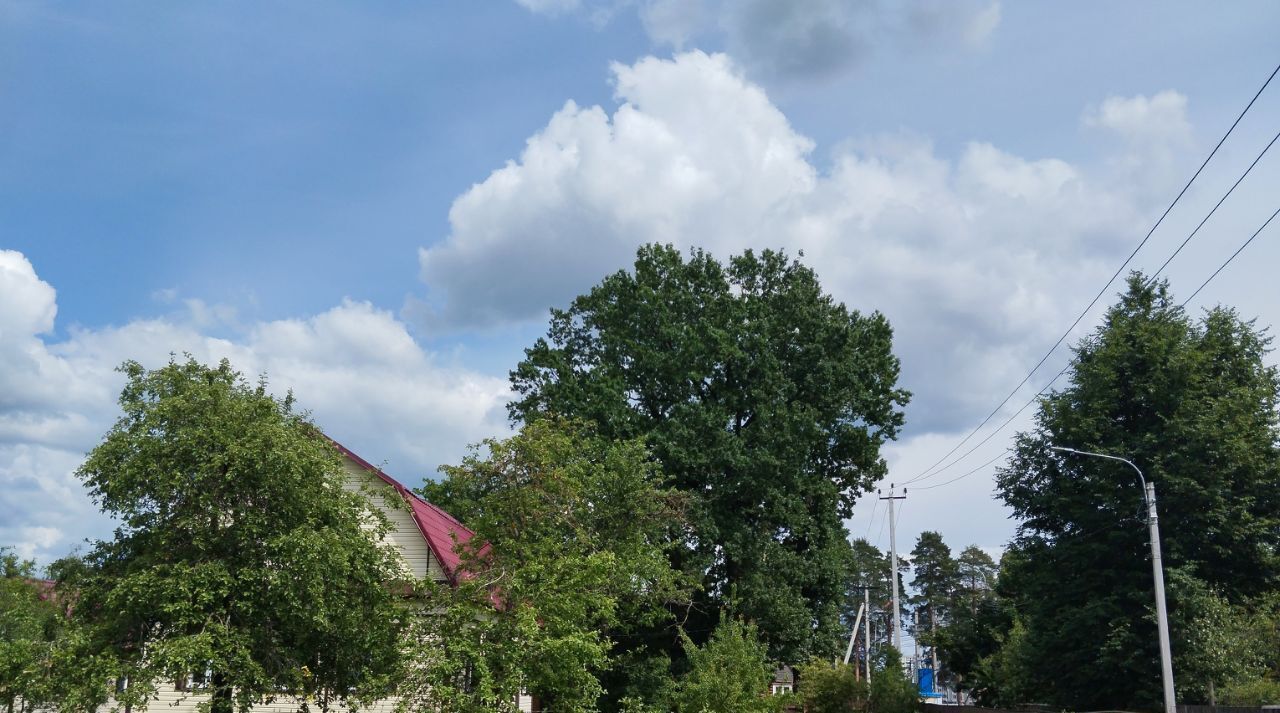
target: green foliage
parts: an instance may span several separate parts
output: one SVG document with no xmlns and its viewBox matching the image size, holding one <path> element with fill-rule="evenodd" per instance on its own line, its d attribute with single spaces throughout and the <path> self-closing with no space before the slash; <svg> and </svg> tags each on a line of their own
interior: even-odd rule
<svg viewBox="0 0 1280 713">
<path fill-rule="evenodd" d="M 1158 707 L 1160 691 L 1147 531 L 1140 513 L 1143 500 L 1137 477 L 1125 464 L 1051 451 L 1047 446 L 1060 445 L 1132 459 L 1157 486 L 1165 567 L 1200 580 L 1232 606 L 1280 585 L 1280 411 L 1280 382 L 1275 368 L 1263 364 L 1269 338 L 1228 309 L 1216 308 L 1193 322 L 1170 296 L 1166 282 L 1150 282 L 1135 273 L 1126 292 L 1108 312 L 1104 324 L 1076 347 L 1069 385 L 1043 398 L 1032 430 L 1018 435 L 1011 463 L 998 476 L 998 492 L 1022 522 L 1015 545 L 1020 563 L 1010 574 L 1031 649 L 1054 652 L 1054 666 L 1044 666 L 1034 683 L 1049 703 L 1082 709 Z M 1187 642 L 1191 634 L 1182 628 L 1195 619 L 1180 614 L 1171 596 L 1172 639 Z"/>
<path fill-rule="evenodd" d="M 958 585 L 958 566 L 940 533 L 933 531 L 924 531 L 920 535 L 910 557 L 910 564 L 914 574 L 912 585 L 916 592 L 917 620 L 913 635 L 925 648 L 924 655 L 929 656 L 936 651 L 937 628 L 949 618 L 953 596 Z M 944 679 L 942 672 L 936 672 L 937 683 L 942 683 Z M 946 660 L 940 660 L 940 665 Z"/>
<path fill-rule="evenodd" d="M 124 413 L 77 472 L 96 501 L 120 523 L 113 540 L 95 544 L 84 569 L 64 562 L 63 572 L 76 581 L 76 615 L 86 628 L 64 655 L 102 665 L 70 667 L 67 676 L 81 674 L 78 689 L 86 704 L 106 693 L 103 674 L 127 677 L 129 684 L 118 700 L 139 710 L 159 684 L 212 668 L 210 708 L 216 712 L 245 709 L 282 694 L 310 698 L 321 708 L 383 696 L 397 667 L 399 605 L 387 584 L 402 572 L 398 552 L 380 541 L 390 526 L 365 496 L 346 490 L 339 454 L 305 417 L 291 412 L 291 399 L 278 400 L 267 393 L 264 380 L 252 387 L 225 361 L 211 369 L 189 358 L 150 372 L 130 361 L 121 368 L 128 378 L 119 401 Z"/>
<path fill-rule="evenodd" d="M 677 685 L 673 698 L 676 713 L 772 713 L 779 710 L 783 699 L 768 694 L 773 668 L 769 663 L 767 647 L 760 639 L 756 626 L 722 615 L 719 624 L 703 646 L 697 646 L 687 635 L 681 634 L 690 670 Z"/>
<path fill-rule="evenodd" d="M 1220 686 L 1243 682 L 1260 675 L 1264 671 L 1269 645 L 1258 634 L 1253 615 L 1242 606 L 1233 606 L 1211 588 L 1185 570 L 1168 570 L 1166 580 L 1169 603 L 1172 610 L 1171 629 L 1180 635 L 1172 643 L 1179 696 L 1184 700 L 1209 701 L 1209 685 Z"/>
<path fill-rule="evenodd" d="M 48 684 L 48 674 L 54 647 L 65 630 L 65 614 L 58 606 L 52 592 L 45 583 L 35 580 L 35 562 L 20 559 L 9 547 L 0 547 L 0 706 L 12 712 L 16 700 L 21 699 L 24 705 L 31 707 L 46 705 L 55 701 L 55 694 Z"/>
<path fill-rule="evenodd" d="M 1248 603 L 1243 607 L 1233 607 L 1227 618 L 1230 634 L 1225 639 L 1236 643 L 1235 650 L 1242 650 L 1256 656 L 1243 673 L 1236 671 L 1237 676 L 1218 687 L 1218 701 L 1223 704 L 1239 706 L 1280 705 L 1280 591 L 1268 593 Z"/>
<path fill-rule="evenodd" d="M 804 709 L 809 713 L 851 713 L 868 710 L 870 692 L 867 683 L 859 679 L 853 665 L 831 664 L 817 659 L 799 669 L 799 692 L 804 704 Z"/>
<path fill-rule="evenodd" d="M 1251 707 L 1255 707 L 1267 705 L 1280 705 L 1280 681 L 1269 678 L 1257 678 L 1229 685 L 1222 689 L 1219 696 L 1220 705 Z"/>
<path fill-rule="evenodd" d="M 1014 617 L 1010 626 L 1005 633 L 996 635 L 997 649 L 979 661 L 972 675 L 970 688 L 975 694 L 980 705 L 1008 708 L 1014 708 L 1038 699 L 1036 670 L 1043 660 L 1029 642 L 1026 629 L 1020 619 Z"/>
<path fill-rule="evenodd" d="M 864 538 L 858 538 L 850 544 L 849 564 L 846 570 L 846 598 L 842 613 L 841 628 L 845 638 L 855 622 L 858 609 L 865 601 L 862 586 L 870 587 L 869 598 L 874 620 L 888 620 L 886 614 L 892 610 L 891 583 L 889 576 L 891 568 L 891 558 L 888 552 L 882 552 Z M 891 629 L 887 626 L 872 626 L 872 650 L 890 646 Z M 899 558 L 898 586 L 900 592 L 907 592 L 903 574 L 909 570 L 909 563 L 903 558 Z M 899 615 L 900 622 L 905 615 L 907 603 L 904 598 Z"/>
<path fill-rule="evenodd" d="M 812 270 L 774 251 L 736 255 L 726 266 L 699 250 L 686 259 L 675 248 L 652 245 L 639 249 L 634 271 L 612 274 L 564 310 L 553 309 L 548 335 L 534 344 L 510 377 L 518 398 L 508 406 L 513 419 L 528 422 L 551 413 L 590 421 L 608 438 L 645 438 L 674 486 L 691 498 L 690 531 L 672 557 L 676 568 L 702 580 L 702 598 L 686 622 L 691 631 L 709 630 L 733 590 L 735 611 L 759 624 L 775 657 L 792 661 L 836 653 L 848 549 L 843 523 L 857 497 L 887 473 L 879 447 L 898 434 L 908 393 L 895 387 L 900 364 L 891 352 L 891 329 L 882 314 L 859 315 L 824 294 Z"/>
<path fill-rule="evenodd" d="M 1015 624 L 1012 602 L 1008 598 L 998 597 L 989 590 L 984 597 L 970 599 L 966 605 L 954 607 L 950 622 L 938 630 L 938 646 L 945 656 L 946 664 L 952 675 L 952 683 L 958 690 L 970 692 L 979 702 L 989 706 L 996 698 L 1007 700 L 1010 696 L 1001 690 L 1009 687 L 1011 682 L 995 675 L 998 671 L 992 666 L 993 658 L 1004 649 Z M 1014 704 L 1028 702 L 1019 698 Z M 1017 698 L 1022 694 L 1016 693 L 1011 698 Z"/>
<path fill-rule="evenodd" d="M 530 423 L 511 439 L 486 441 L 458 466 L 444 468 L 445 480 L 424 487 L 425 496 L 467 521 L 482 549 L 461 548 L 467 576 L 454 587 L 438 587 L 426 593 L 424 606 L 413 627 L 416 658 L 402 693 L 416 711 L 509 711 L 521 687 L 538 694 L 553 711 L 593 711 L 605 691 L 598 678 L 614 664 L 611 634 L 622 621 L 665 622 L 667 605 L 687 597 L 679 577 L 670 566 L 665 549 L 680 525 L 681 498 L 663 487 L 661 474 L 641 441 L 608 442 L 581 425 L 557 419 L 544 419 Z M 661 672 L 649 671 L 646 675 L 664 678 Z"/>
<path fill-rule="evenodd" d="M 980 603 L 994 596 L 994 587 L 997 581 L 999 570 L 998 566 L 988 554 L 976 545 L 968 545 L 956 559 L 956 590 L 953 606 L 958 609 L 967 609 L 974 612 Z"/>
<path fill-rule="evenodd" d="M 869 713 L 915 713 L 919 699 L 915 684 L 903 674 L 901 657 L 894 647 L 886 647 L 885 662 L 883 668 L 876 672 L 869 687 Z"/>
</svg>

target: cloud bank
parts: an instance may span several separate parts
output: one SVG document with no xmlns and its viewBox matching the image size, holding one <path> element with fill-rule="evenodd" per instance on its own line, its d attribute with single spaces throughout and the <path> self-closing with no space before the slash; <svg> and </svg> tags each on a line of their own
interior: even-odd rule
<svg viewBox="0 0 1280 713">
<path fill-rule="evenodd" d="M 427 324 L 471 327 L 541 320 L 550 305 L 563 305 L 611 271 L 628 267 L 636 247 L 650 240 L 705 248 L 724 258 L 745 248 L 783 247 L 817 268 L 827 289 L 856 309 L 882 311 L 891 318 L 904 364 L 903 384 L 916 393 L 907 418 L 913 432 L 959 430 L 992 406 L 992 394 L 1007 392 L 1082 306 L 1078 285 L 1102 283 L 1148 224 L 1150 207 L 1144 196 L 1169 176 L 1147 175 L 1141 183 L 1121 167 L 1087 168 L 1054 158 L 1025 158 L 984 142 L 971 142 L 954 156 L 941 156 L 926 139 L 905 134 L 852 139 L 835 150 L 827 170 L 818 170 L 812 141 L 796 132 L 766 94 L 725 55 L 688 52 L 667 60 L 648 58 L 612 67 L 617 107 L 611 110 L 568 103 L 528 140 L 524 152 L 455 200 L 450 213 L 451 233 L 444 241 L 420 250 L 421 273 L 429 294 L 410 311 Z M 1168 91 L 1153 98 L 1108 99 L 1084 124 L 1122 143 L 1121 156 L 1167 155 L 1171 143 L 1186 141 L 1184 97 Z"/>
<path fill-rule="evenodd" d="M 15 545 L 21 555 L 46 560 L 64 554 L 85 536 L 103 536 L 109 527 L 72 474 L 117 416 L 115 400 L 123 380 L 113 369 L 128 358 L 152 367 L 164 364 L 171 352 L 188 352 L 208 364 L 225 357 L 250 378 L 266 373 L 272 390 L 281 394 L 290 389 L 324 430 L 375 463 L 388 462 L 392 472 L 411 485 L 433 475 L 437 464 L 456 461 L 467 443 L 505 431 L 506 381 L 447 364 L 415 343 L 401 320 L 367 303 L 347 301 L 323 313 L 304 318 L 263 322 L 240 327 L 236 339 L 208 336 L 222 311 L 191 300 L 182 311 L 161 319 L 136 320 L 120 326 L 94 330 L 73 329 L 65 340 L 49 343 L 40 337 L 52 331 L 57 311 L 55 288 L 40 279 L 25 255 L 0 250 L 0 543 Z"/>
</svg>

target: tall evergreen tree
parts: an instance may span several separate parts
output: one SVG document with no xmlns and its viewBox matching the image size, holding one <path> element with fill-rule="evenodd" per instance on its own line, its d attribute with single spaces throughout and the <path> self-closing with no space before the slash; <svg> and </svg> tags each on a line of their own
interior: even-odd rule
<svg viewBox="0 0 1280 713">
<path fill-rule="evenodd" d="M 933 531 L 926 531 L 921 533 L 911 554 L 911 567 L 914 573 L 912 585 L 916 592 L 919 604 L 914 635 L 926 648 L 926 655 L 937 659 L 936 633 L 941 621 L 946 621 L 953 595 L 957 585 L 957 566 L 950 549 L 945 543 L 940 533 Z"/>
<path fill-rule="evenodd" d="M 1022 521 L 1014 547 L 1019 554 L 1009 572 L 1031 649 L 1053 653 L 1053 665 L 1041 669 L 1037 686 L 1053 703 L 1087 709 L 1155 706 L 1161 697 L 1147 532 L 1141 514 L 1143 499 L 1136 475 L 1123 464 L 1048 450 L 1054 444 L 1129 458 L 1156 484 L 1161 518 L 1165 567 L 1204 583 L 1231 602 L 1274 588 L 1280 580 L 1280 437 L 1277 408 L 1280 381 L 1275 368 L 1264 365 L 1269 338 L 1230 309 L 1215 308 L 1194 321 L 1173 301 L 1166 282 L 1152 282 L 1135 273 L 1119 302 L 1109 310 L 1102 326 L 1076 347 L 1068 386 L 1042 399 L 1033 430 L 1018 435 L 1011 463 L 998 474 L 998 492 Z M 1169 597 L 1174 642 L 1186 638 L 1179 612 L 1181 578 L 1170 578 Z M 1175 675 L 1196 652 L 1175 650 Z"/>
<path fill-rule="evenodd" d="M 675 248 L 651 245 L 640 249 L 633 271 L 612 274 L 564 310 L 553 310 L 548 336 L 536 342 L 510 376 L 518 398 L 509 405 L 512 418 L 524 422 L 551 413 L 595 422 L 602 436 L 621 440 L 644 436 L 676 488 L 691 497 L 689 532 L 674 555 L 674 565 L 702 581 L 701 599 L 688 613 L 689 632 L 710 631 L 723 604 L 758 624 L 773 656 L 794 661 L 835 653 L 841 638 L 838 625 L 848 553 L 844 523 L 858 494 L 867 490 L 887 472 L 879 447 L 897 435 L 908 394 L 896 386 L 899 364 L 891 349 L 892 331 L 883 315 L 852 312 L 823 292 L 813 271 L 777 252 L 743 253 L 725 265 L 697 250 L 686 259 Z"/>
</svg>

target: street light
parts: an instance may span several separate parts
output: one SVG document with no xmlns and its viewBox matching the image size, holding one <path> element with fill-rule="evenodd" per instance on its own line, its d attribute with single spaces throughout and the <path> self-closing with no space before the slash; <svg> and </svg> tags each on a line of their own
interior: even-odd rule
<svg viewBox="0 0 1280 713">
<path fill-rule="evenodd" d="M 1171 651 L 1165 599 L 1163 573 L 1154 484 L 1146 481 L 1140 469 L 1131 461 L 1115 456 L 1056 446 L 1048 446 L 1053 450 L 1084 456 L 1094 457 L 1122 462 L 1133 468 L 1142 483 L 1147 507 L 1156 605 L 1160 648 L 1165 713 L 1176 713 L 1175 695 L 1171 659 Z"/>
</svg>

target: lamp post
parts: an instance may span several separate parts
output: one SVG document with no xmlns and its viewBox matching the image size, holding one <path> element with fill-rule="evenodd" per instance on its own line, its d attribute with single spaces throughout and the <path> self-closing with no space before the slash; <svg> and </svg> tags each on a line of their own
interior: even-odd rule
<svg viewBox="0 0 1280 713">
<path fill-rule="evenodd" d="M 1131 461 L 1115 456 L 1056 446 L 1049 446 L 1053 450 L 1084 456 L 1094 457 L 1122 462 L 1133 468 L 1142 483 L 1147 508 L 1159 637 L 1164 704 L 1165 713 L 1176 713 L 1175 693 L 1171 660 L 1171 651 L 1164 588 L 1164 583 L 1154 483 L 1148 483 L 1139 468 Z"/>
</svg>

